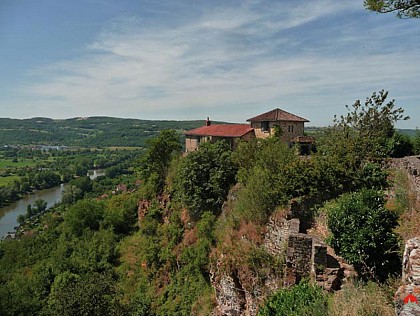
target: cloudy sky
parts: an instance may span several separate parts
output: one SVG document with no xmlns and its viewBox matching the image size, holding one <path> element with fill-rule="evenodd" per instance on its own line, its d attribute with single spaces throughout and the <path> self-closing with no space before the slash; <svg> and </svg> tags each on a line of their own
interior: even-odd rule
<svg viewBox="0 0 420 316">
<path fill-rule="evenodd" d="M 388 90 L 389 94 L 411 119 L 397 125 L 402 128 L 420 128 L 420 19 L 398 19 L 393 14 L 381 15 L 365 11 L 362 0 L 221 0 L 70 0 L 0 0 L 0 117 L 26 118 L 38 116 L 61 118 L 98 115 L 147 119 L 202 119 L 208 116 L 212 119 L 242 123 L 248 118 L 277 107 L 309 119 L 309 125 L 322 126 L 331 124 L 334 114 L 345 114 L 345 107 L 382 89 Z"/>
</svg>

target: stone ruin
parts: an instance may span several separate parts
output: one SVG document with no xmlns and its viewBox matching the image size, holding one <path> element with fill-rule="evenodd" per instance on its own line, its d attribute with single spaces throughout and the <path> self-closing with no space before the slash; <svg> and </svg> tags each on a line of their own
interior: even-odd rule
<svg viewBox="0 0 420 316">
<path fill-rule="evenodd" d="M 403 258 L 402 280 L 403 284 L 397 291 L 394 298 L 395 306 L 395 311 L 397 316 L 420 316 L 420 304 L 419 306 L 420 298 L 420 236 L 407 241 L 405 247 Z M 415 296 L 417 300 L 417 303 L 406 304 L 404 301 L 410 294 Z"/>
<path fill-rule="evenodd" d="M 305 233 L 299 232 L 301 221 L 297 218 L 275 218 L 271 217 L 267 226 L 267 232 L 264 237 L 263 247 L 273 256 L 285 256 L 285 264 L 284 275 L 273 275 L 266 279 L 263 287 L 256 284 L 252 289 L 245 289 L 241 284 L 241 275 L 234 271 L 229 274 L 220 271 L 217 266 L 223 263 L 223 255 L 219 257 L 218 264 L 211 270 L 211 281 L 216 293 L 217 306 L 214 315 L 228 315 L 232 316 L 247 315 L 256 315 L 258 306 L 262 301 L 264 294 L 275 292 L 279 289 L 297 284 L 303 278 L 310 278 L 327 291 L 338 291 L 347 278 L 355 275 L 354 270 L 338 261 L 324 243 L 316 238 Z"/>
</svg>

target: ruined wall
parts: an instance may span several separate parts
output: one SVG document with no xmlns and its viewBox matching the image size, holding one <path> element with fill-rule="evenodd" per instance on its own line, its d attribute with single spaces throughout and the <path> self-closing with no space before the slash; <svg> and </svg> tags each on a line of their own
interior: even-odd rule
<svg viewBox="0 0 420 316">
<path fill-rule="evenodd" d="M 264 239 L 264 246 L 269 253 L 273 255 L 282 255 L 285 253 L 288 241 L 289 235 L 299 233 L 300 220 L 296 218 L 289 220 L 282 218 L 278 219 L 271 217 L 267 226 L 267 232 Z"/>
<path fill-rule="evenodd" d="M 406 243 L 403 257 L 402 278 L 403 285 L 400 286 L 394 297 L 396 316 L 409 316 L 420 315 L 420 307 L 418 302 L 420 301 L 420 236 L 407 241 Z M 418 303 L 406 304 L 404 301 L 410 294 L 417 298 Z"/>
<path fill-rule="evenodd" d="M 316 281 L 318 285 L 329 291 L 338 290 L 342 283 L 343 271 L 336 259 L 333 267 L 330 263 L 334 261 L 329 259 L 326 245 L 315 237 L 299 232 L 299 219 L 295 218 L 287 219 L 283 217 L 270 217 L 262 246 L 269 253 L 280 258 L 285 257 L 284 273 L 276 274 L 272 272 L 263 278 L 259 275 L 246 274 L 239 267 L 228 272 L 223 267 L 225 258 L 223 254 L 219 255 L 217 264 L 211 268 L 211 283 L 215 290 L 217 305 L 214 315 L 256 315 L 259 304 L 263 302 L 264 298 L 283 287 L 291 286 L 297 283 L 303 278 L 311 278 Z"/>
<path fill-rule="evenodd" d="M 305 234 L 298 234 L 291 234 L 288 239 L 286 260 L 285 279 L 285 286 L 289 286 L 298 283 L 301 279 L 305 278 L 309 278 L 312 270 L 313 262 L 310 260 L 313 258 L 312 253 L 313 240 L 312 237 Z"/>
</svg>

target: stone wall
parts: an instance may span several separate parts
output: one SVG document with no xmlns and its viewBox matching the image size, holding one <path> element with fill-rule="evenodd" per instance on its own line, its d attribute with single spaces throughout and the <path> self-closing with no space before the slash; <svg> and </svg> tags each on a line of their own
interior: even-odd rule
<svg viewBox="0 0 420 316">
<path fill-rule="evenodd" d="M 264 239 L 264 246 L 269 253 L 273 255 L 284 255 L 287 246 L 288 240 L 290 235 L 299 233 L 300 220 L 296 218 L 289 220 L 282 218 L 278 219 L 271 217 L 267 226 L 267 232 Z"/>
<path fill-rule="evenodd" d="M 390 161 L 391 166 L 404 170 L 408 173 L 409 177 L 410 187 L 416 194 L 417 207 L 420 207 L 420 156 L 410 156 L 402 158 L 395 158 Z"/>
<path fill-rule="evenodd" d="M 299 233 L 297 234 L 291 234 L 288 239 L 287 246 L 286 264 L 285 275 L 285 279 L 284 283 L 286 287 L 298 283 L 301 279 L 305 278 L 309 278 L 311 274 L 313 264 L 312 259 L 313 238 L 306 234 Z"/>
<path fill-rule="evenodd" d="M 420 236 L 407 241 L 406 243 L 403 257 L 402 278 L 403 285 L 399 287 L 399 288 L 395 295 L 395 303 L 396 315 L 401 316 L 409 316 L 420 315 L 420 307 L 418 302 L 420 301 Z M 418 303 L 409 304 L 405 304 L 404 301 L 410 294 L 416 297 Z"/>
<path fill-rule="evenodd" d="M 256 315 L 258 306 L 262 303 L 263 299 L 280 288 L 294 285 L 304 278 L 311 278 L 320 286 L 329 291 L 339 290 L 344 276 L 343 269 L 336 260 L 334 265 L 330 264 L 335 260 L 329 260 L 331 256 L 327 252 L 327 246 L 321 241 L 314 237 L 304 233 L 299 233 L 299 226 L 300 220 L 296 218 L 287 219 L 283 217 L 273 217 L 269 219 L 262 246 L 271 255 L 285 258 L 284 274 L 271 273 L 261 280 L 261 276 L 247 274 L 238 267 L 233 270 L 223 268 L 225 264 L 225 256 L 220 254 L 216 263 L 211 269 L 211 282 L 215 292 L 217 306 L 213 315 L 229 315 L 233 316 L 240 315 Z"/>
</svg>

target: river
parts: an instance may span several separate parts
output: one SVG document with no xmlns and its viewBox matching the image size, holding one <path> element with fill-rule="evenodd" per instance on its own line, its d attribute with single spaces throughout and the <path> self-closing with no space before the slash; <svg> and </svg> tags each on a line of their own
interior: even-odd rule
<svg viewBox="0 0 420 316">
<path fill-rule="evenodd" d="M 37 199 L 41 199 L 45 200 L 48 204 L 48 208 L 61 201 L 61 195 L 65 188 L 65 184 L 60 186 L 44 190 L 40 190 L 30 195 L 24 195 L 22 199 L 7 206 L 0 209 L 0 239 L 4 237 L 8 232 L 14 232 L 14 227 L 18 226 L 17 220 L 17 216 L 26 214 L 28 204 L 33 204 Z"/>
</svg>

